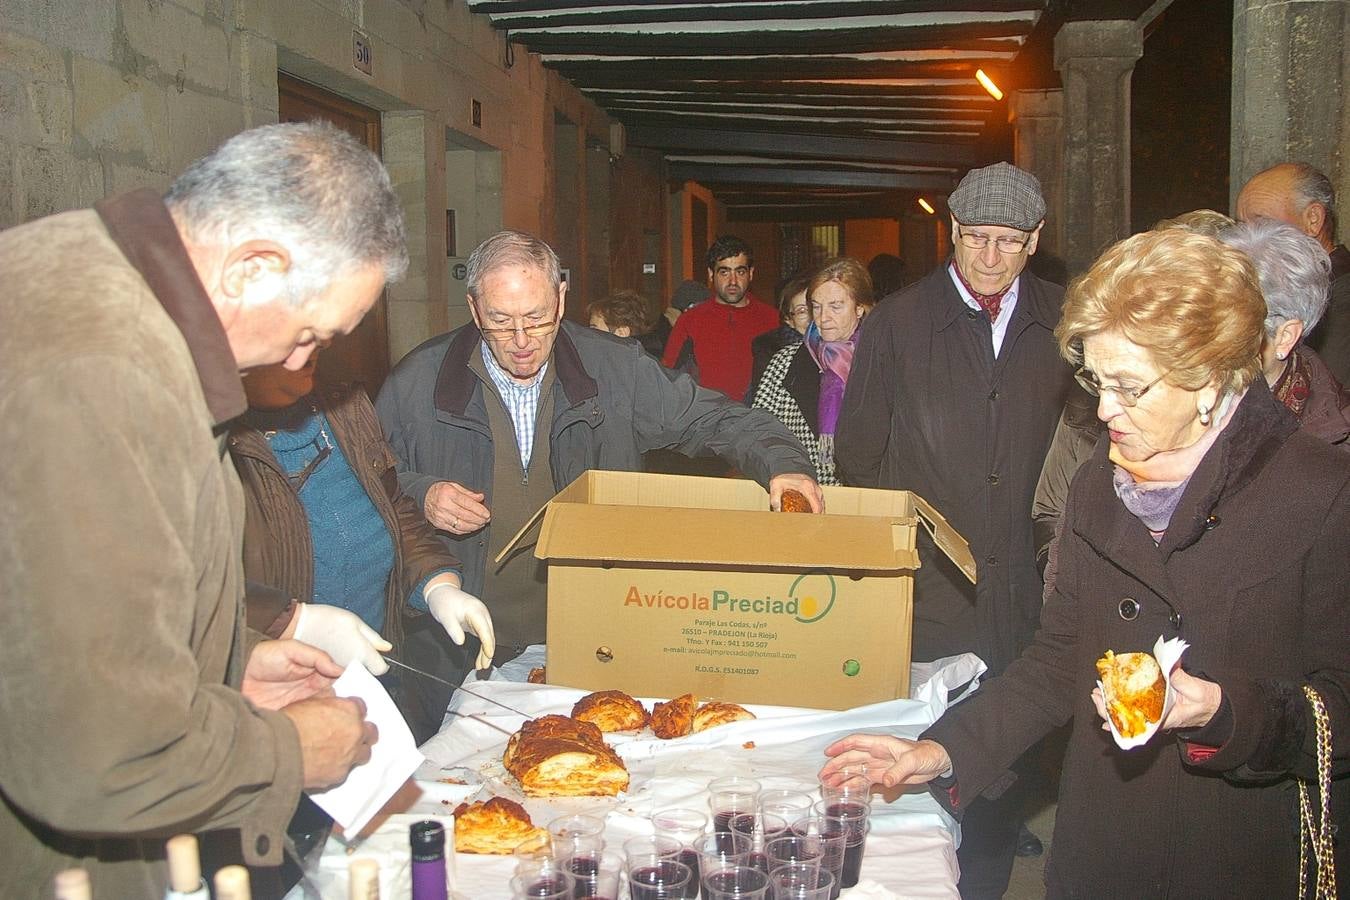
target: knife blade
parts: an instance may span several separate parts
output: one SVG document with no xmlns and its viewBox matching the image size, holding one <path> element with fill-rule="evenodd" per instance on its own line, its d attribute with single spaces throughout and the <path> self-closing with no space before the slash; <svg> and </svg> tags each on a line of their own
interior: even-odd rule
<svg viewBox="0 0 1350 900">
<path fill-rule="evenodd" d="M 415 667 L 389 656 L 383 656 L 386 662 L 406 671 L 437 682 L 499 707 L 509 712 L 527 719 L 534 718 L 533 714 L 524 712 L 509 705 L 468 689 L 462 684 L 456 685 L 449 681 Z"/>
</svg>

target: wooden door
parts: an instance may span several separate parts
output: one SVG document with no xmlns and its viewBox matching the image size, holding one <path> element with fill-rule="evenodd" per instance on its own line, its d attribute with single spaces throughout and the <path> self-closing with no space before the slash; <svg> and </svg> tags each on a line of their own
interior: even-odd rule
<svg viewBox="0 0 1350 900">
<path fill-rule="evenodd" d="M 360 382 L 374 398 L 390 368 L 386 294 L 382 292 L 375 305 L 351 334 L 338 338 L 320 356 L 318 370 L 321 379 L 330 382 Z M 282 73 L 278 73 L 279 103 L 279 119 L 283 122 L 306 121 L 318 119 L 329 121 L 351 134 L 371 149 L 377 156 L 381 156 L 381 132 L 379 112 Z"/>
</svg>

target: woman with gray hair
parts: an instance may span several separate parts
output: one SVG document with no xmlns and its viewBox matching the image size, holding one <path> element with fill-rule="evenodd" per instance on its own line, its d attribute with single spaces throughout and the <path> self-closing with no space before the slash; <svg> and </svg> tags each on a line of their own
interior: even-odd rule
<svg viewBox="0 0 1350 900">
<path fill-rule="evenodd" d="M 1331 443 L 1350 450 L 1350 392 L 1344 388 L 1317 354 L 1303 343 L 1303 337 L 1316 327 L 1327 307 L 1331 266 L 1329 255 L 1317 240 L 1286 224 L 1264 218 L 1252 223 L 1234 226 L 1218 235 L 1222 242 L 1245 253 L 1255 265 L 1268 310 L 1264 325 L 1265 338 L 1262 349 L 1262 371 L 1274 395 L 1296 416 L 1302 428 Z"/>
</svg>

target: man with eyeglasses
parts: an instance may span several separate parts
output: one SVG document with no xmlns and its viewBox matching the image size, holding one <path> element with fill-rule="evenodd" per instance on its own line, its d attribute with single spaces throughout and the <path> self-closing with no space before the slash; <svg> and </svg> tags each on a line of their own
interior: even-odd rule
<svg viewBox="0 0 1350 900">
<path fill-rule="evenodd" d="M 778 327 L 779 320 L 776 308 L 755 298 L 748 289 L 754 275 L 753 253 L 746 241 L 731 235 L 718 237 L 707 251 L 708 276 L 712 291 L 711 301 L 693 306 L 677 319 L 667 342 L 662 361 L 665 366 L 674 367 L 686 342 L 691 343 L 700 384 L 739 400 L 745 396 L 750 383 L 753 367 L 752 343 L 755 338 Z"/>
<path fill-rule="evenodd" d="M 978 584 L 972 586 L 921 531 L 921 567 L 916 574 L 912 657 L 926 661 L 963 652 L 976 652 L 996 676 L 1029 644 L 1039 619 L 1042 585 L 1036 564 L 1030 512 L 1033 492 L 1057 419 L 1073 384 L 1071 370 L 1059 355 L 1053 336 L 1064 291 L 1025 270 L 1036 248 L 1046 209 L 1036 177 L 1005 162 L 968 172 L 950 198 L 953 258 L 879 307 L 865 320 L 836 433 L 836 462 L 843 481 L 852 485 L 912 490 L 933 503 L 968 540 L 978 565 Z M 1017 804 L 1005 798 L 975 801 L 964 816 L 960 888 L 963 898 L 1000 897 L 1006 888 L 1021 819 Z"/>
<path fill-rule="evenodd" d="M 563 319 L 566 291 L 556 254 L 543 241 L 521 232 L 503 231 L 482 243 L 468 259 L 467 292 L 473 323 L 422 344 L 397 365 L 380 392 L 376 407 L 399 462 L 400 482 L 463 564 L 463 589 L 484 600 L 493 616 L 498 666 L 545 639 L 546 566 L 534 558 L 529 541 L 499 565 L 489 563 L 536 510 L 587 469 L 640 471 L 643 452 L 658 448 L 718 455 L 767 488 L 774 508 L 787 487 L 804 492 L 818 512 L 823 504 L 810 459 L 798 441 L 772 415 L 733 402 L 660 365 L 636 343 Z M 412 663 L 457 684 L 478 651 L 472 640 L 459 648 L 429 627 L 406 638 Z M 450 690 L 424 680 L 423 702 L 443 715 Z"/>
</svg>

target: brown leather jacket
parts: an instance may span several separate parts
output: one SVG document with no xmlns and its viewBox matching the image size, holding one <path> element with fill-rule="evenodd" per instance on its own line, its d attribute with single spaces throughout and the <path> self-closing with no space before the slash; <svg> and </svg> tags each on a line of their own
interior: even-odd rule
<svg viewBox="0 0 1350 900">
<path fill-rule="evenodd" d="M 425 519 L 419 507 L 398 488 L 394 457 L 387 444 L 370 400 L 359 386 L 320 386 L 311 397 L 330 424 L 337 443 L 393 536 L 394 557 L 386 590 L 386 616 L 383 636 L 398 648 L 402 638 L 405 615 L 422 615 L 406 603 L 409 594 L 423 579 L 446 569 L 459 569 L 459 563 Z M 246 578 L 281 590 L 273 596 L 250 591 L 246 613 L 251 627 L 274 636 L 283 632 L 290 618 L 290 598 L 307 600 L 313 593 L 313 550 L 304 508 L 260 432 L 237 420 L 230 432 L 228 444 L 246 494 L 244 563 Z"/>
</svg>

